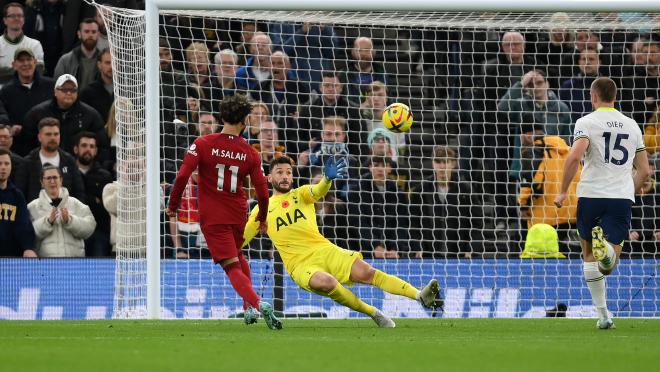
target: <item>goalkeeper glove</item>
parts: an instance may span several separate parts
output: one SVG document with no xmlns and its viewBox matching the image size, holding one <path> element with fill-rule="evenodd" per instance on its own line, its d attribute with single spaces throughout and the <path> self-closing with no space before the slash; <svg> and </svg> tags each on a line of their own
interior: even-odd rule
<svg viewBox="0 0 660 372">
<path fill-rule="evenodd" d="M 345 179 L 348 175 L 348 171 L 346 159 L 342 157 L 337 160 L 335 156 L 331 156 L 333 157 L 328 158 L 325 164 L 324 171 L 324 176 L 330 180 L 341 179 Z"/>
</svg>

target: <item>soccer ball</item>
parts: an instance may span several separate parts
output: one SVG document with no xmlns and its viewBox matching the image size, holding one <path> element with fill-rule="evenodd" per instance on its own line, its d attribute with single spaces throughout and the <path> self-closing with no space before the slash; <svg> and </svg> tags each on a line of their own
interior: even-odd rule
<svg viewBox="0 0 660 372">
<path fill-rule="evenodd" d="M 382 116 L 382 120 L 384 127 L 393 132 L 400 133 L 408 131 L 413 123 L 413 117 L 409 107 L 402 103 L 393 103 L 384 109 Z"/>
</svg>

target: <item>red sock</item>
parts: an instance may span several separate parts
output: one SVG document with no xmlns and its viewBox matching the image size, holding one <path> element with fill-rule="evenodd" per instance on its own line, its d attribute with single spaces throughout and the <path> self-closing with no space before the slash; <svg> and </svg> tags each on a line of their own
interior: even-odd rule
<svg viewBox="0 0 660 372">
<path fill-rule="evenodd" d="M 237 261 L 225 266 L 224 269 L 235 291 L 242 297 L 244 301 L 251 305 L 257 310 L 259 307 L 259 298 L 252 287 L 252 284 L 249 278 L 243 273 L 240 262 Z"/>
<path fill-rule="evenodd" d="M 251 281 L 251 272 L 250 267 L 248 262 L 242 253 L 241 252 L 238 256 L 239 261 L 241 265 L 242 272 L 246 275 L 249 280 Z M 243 310 L 247 310 L 247 309 L 249 305 L 245 300 L 243 303 Z"/>
</svg>

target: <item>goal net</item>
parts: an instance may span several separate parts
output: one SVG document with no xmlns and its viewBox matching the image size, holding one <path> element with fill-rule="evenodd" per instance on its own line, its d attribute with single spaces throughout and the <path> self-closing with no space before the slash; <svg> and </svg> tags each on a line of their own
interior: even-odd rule
<svg viewBox="0 0 660 372">
<path fill-rule="evenodd" d="M 577 119 L 591 111 L 589 87 L 596 76 L 612 76 L 619 88 L 617 109 L 635 118 L 645 132 L 652 161 L 656 160 L 660 87 L 660 18 L 657 14 L 595 13 L 509 13 L 257 11 L 160 11 L 160 65 L 145 65 L 145 13 L 96 5 L 103 13 L 111 47 L 115 80 L 119 196 L 117 256 L 114 317 L 146 316 L 146 185 L 159 182 L 164 204 L 187 148 L 196 137 L 217 129 L 220 100 L 231 94 L 246 94 L 255 102 L 244 137 L 261 154 L 265 168 L 272 157 L 287 156 L 295 160 L 297 185 L 318 181 L 326 158 L 338 154 L 348 159 L 350 178 L 334 184 L 329 194 L 316 205 L 316 220 L 322 233 L 340 247 L 361 252 L 370 263 L 419 287 L 435 276 L 441 283 L 445 307 L 429 312 L 413 302 L 364 286 L 352 287 L 360 297 L 395 317 L 486 317 L 593 316 L 593 308 L 583 277 L 575 219 L 575 184 L 567 205 L 558 211 L 552 204 Z M 242 306 L 221 269 L 212 265 L 199 223 L 195 177 L 187 186 L 179 216 L 171 221 L 161 214 L 161 308 L 163 317 L 224 318 L 239 315 Z M 631 241 L 626 241 L 617 273 L 607 279 L 610 310 L 619 316 L 660 316 L 657 272 L 659 222 L 655 179 L 649 179 L 633 210 Z M 299 289 L 283 270 L 278 256 L 267 238 L 257 238 L 244 251 L 250 261 L 255 290 L 284 313 L 341 317 L 359 316 L 328 300 Z M 396 134 L 382 128 L 382 109 L 395 101 L 407 104 L 416 120 L 408 133 Z M 145 122 L 145 71 L 160 68 L 160 122 Z M 146 153 L 160 153 L 160 179 L 145 178 Z M 146 148 L 146 132 L 160 130 L 160 148 Z M 613 147 L 612 157 L 624 156 Z"/>
</svg>

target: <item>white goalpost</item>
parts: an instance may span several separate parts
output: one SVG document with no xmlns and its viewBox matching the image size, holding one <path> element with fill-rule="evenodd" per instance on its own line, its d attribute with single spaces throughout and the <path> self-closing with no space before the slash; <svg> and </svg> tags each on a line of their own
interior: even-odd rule
<svg viewBox="0 0 660 372">
<path fill-rule="evenodd" d="M 242 35 L 262 31 L 272 38 L 272 50 L 290 54 L 285 58 L 301 90 L 294 92 L 260 91 L 262 85 L 250 86 L 239 92 L 275 101 L 292 93 L 296 104 L 265 104 L 279 131 L 281 150 L 300 163 L 314 150 L 301 157 L 313 139 L 325 143 L 323 118 L 313 118 L 325 73 L 335 74 L 349 80 L 355 39 L 368 36 L 376 49 L 374 61 L 384 68 L 386 103 L 408 102 L 416 119 L 411 132 L 400 137 L 378 134 L 374 79 L 357 88 L 357 96 L 351 96 L 349 83 L 342 81 L 347 104 L 335 106 L 335 112 L 347 112 L 345 150 L 355 159 L 353 181 L 337 185 L 331 200 L 318 205 L 319 228 L 347 248 L 374 247 L 390 238 L 402 248 L 383 260 L 369 250 L 371 263 L 418 285 L 434 275 L 441 281 L 445 304 L 442 317 L 537 317 L 562 303 L 568 306 L 568 316 L 591 316 L 589 298 L 582 280 L 579 253 L 566 252 L 570 259 L 520 260 L 528 224 L 518 200 L 528 179 L 521 153 L 520 131 L 525 124 L 523 105 L 525 90 L 503 107 L 504 94 L 513 94 L 512 86 L 491 86 L 493 80 L 517 83 L 531 70 L 540 69 L 557 102 L 565 95 L 564 82 L 585 72 L 580 51 L 564 49 L 571 57 L 555 59 L 545 35 L 557 26 L 573 37 L 583 30 L 598 55 L 600 75 L 615 75 L 627 90 L 621 104 L 647 120 L 654 113 L 633 104 L 641 87 L 622 71 L 628 71 L 631 45 L 641 40 L 644 45 L 660 42 L 649 35 L 660 32 L 660 2 L 652 0 L 530 0 L 438 2 L 418 0 L 406 2 L 387 0 L 283 1 L 147 0 L 145 12 L 95 5 L 102 11 L 111 47 L 115 80 L 119 201 L 114 318 L 229 318 L 240 312 L 240 304 L 220 269 L 208 260 L 176 257 L 177 247 L 171 229 L 180 222 L 163 220 L 163 205 L 169 181 L 202 113 L 218 114 L 213 80 L 219 76 L 221 52 L 230 49 L 238 60 L 234 73 L 249 60 L 250 43 Z M 657 269 L 660 265 L 660 252 L 657 243 L 639 241 L 607 292 L 622 316 L 660 316 Z M 288 296 L 281 309 L 284 313 L 322 313 L 330 317 L 345 317 L 349 314 L 314 295 L 295 288 L 264 241 L 259 241 L 253 268 L 255 289 L 265 298 Z M 394 184 L 405 200 L 394 203 L 392 216 L 385 206 L 376 213 L 377 199 L 360 204 L 372 195 L 360 189 L 379 138 L 391 146 L 396 167 Z M 527 56 L 534 62 L 518 76 L 489 76 L 487 64 L 498 57 L 501 38 L 508 31 L 522 34 Z M 547 133 L 570 143 L 566 133 L 581 106 L 572 90 L 561 120 L 547 119 L 561 114 L 543 107 Z M 440 316 L 365 288 L 360 297 L 378 302 L 394 316 Z M 455 162 L 456 188 L 427 189 L 424 182 L 439 173 L 434 164 Z M 639 234 L 651 236 L 660 229 L 660 217 L 653 208 L 640 209 Z M 189 45 L 199 45 L 210 67 L 199 81 L 192 77 Z M 172 81 L 163 81 L 163 49 L 169 50 Z M 300 185 L 314 178 L 318 169 L 300 166 Z M 604 12 L 637 12 L 637 16 L 608 18 Z M 261 146 L 258 124 L 254 134 L 248 134 L 249 143 Z M 297 31 L 306 24 L 308 34 L 298 39 Z M 557 12 L 567 16 L 557 25 Z M 202 252 L 201 235 L 194 245 Z M 366 211 L 374 211 L 369 221 L 365 220 Z"/>
</svg>

